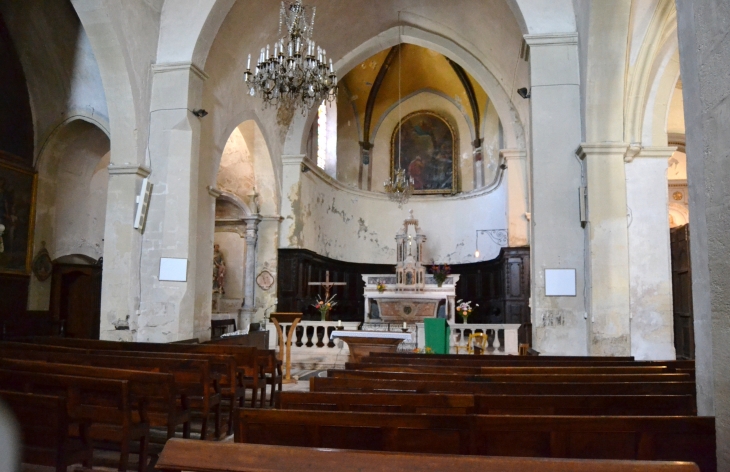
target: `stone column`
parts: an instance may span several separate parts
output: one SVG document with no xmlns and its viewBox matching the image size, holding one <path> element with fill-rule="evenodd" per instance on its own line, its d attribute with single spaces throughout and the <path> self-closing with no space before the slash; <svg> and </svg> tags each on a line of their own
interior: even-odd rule
<svg viewBox="0 0 730 472">
<path fill-rule="evenodd" d="M 581 141 L 581 104 L 577 33 L 526 35 L 525 39 L 530 46 L 531 104 L 531 127 L 532 131 L 531 172 L 532 199 L 531 204 L 531 261 L 532 265 L 531 300 L 533 323 L 533 342 L 537 350 L 545 354 L 582 355 L 587 354 L 584 289 L 584 234 L 580 224 L 578 192 L 581 185 L 581 165 L 574 153 Z M 577 284 L 575 297 L 545 297 L 545 269 L 575 269 Z"/>
<path fill-rule="evenodd" d="M 251 322 L 256 311 L 255 301 L 256 267 L 256 258 L 258 235 L 258 225 L 261 219 L 258 215 L 243 218 L 246 224 L 246 238 L 245 271 L 244 303 L 240 313 L 240 317 L 238 325 L 238 329 L 246 329 Z"/>
<path fill-rule="evenodd" d="M 142 182 L 150 173 L 150 169 L 143 166 L 110 164 L 109 169 L 109 177 L 105 233 L 104 256 L 104 272 L 102 280 L 102 290 L 100 332 L 100 340 L 129 341 L 136 340 L 137 321 L 140 298 L 140 267 L 141 233 L 133 228 L 136 205 L 136 198 L 139 194 Z"/>
<path fill-rule="evenodd" d="M 507 167 L 506 174 L 508 198 L 507 197 L 508 243 L 509 247 L 523 247 L 529 245 L 529 222 L 527 168 L 527 154 L 525 150 L 501 150 L 500 155 Z"/>
<path fill-rule="evenodd" d="M 214 224 L 214 203 L 210 199 L 205 187 L 199 183 L 200 167 L 199 159 L 200 119 L 190 111 L 200 108 L 203 84 L 207 76 L 193 64 L 153 64 L 152 100 L 150 118 L 149 161 L 151 169 L 150 179 L 154 185 L 142 250 L 142 289 L 137 341 L 166 342 L 192 338 L 206 339 L 210 337 L 212 252 Z M 187 260 L 186 282 L 159 281 L 160 262 L 163 257 Z"/>
<path fill-rule="evenodd" d="M 728 152 L 730 148 L 730 83 L 727 79 L 730 51 L 726 44 L 717 40 L 726 36 L 730 13 L 725 0 L 676 1 L 681 70 L 683 86 L 686 129 L 690 214 L 692 276 L 698 414 L 715 416 L 717 445 L 717 471 L 730 471 L 730 341 L 730 317 L 727 310 L 730 305 L 730 269 L 728 251 L 730 244 L 730 179 Z"/>
<path fill-rule="evenodd" d="M 627 157 L 625 166 L 629 223 L 628 233 L 630 261 L 630 273 L 631 355 L 642 360 L 659 360 L 676 359 L 674 344 L 671 255 L 668 215 L 668 189 L 667 174 L 668 160 L 677 148 L 671 147 L 648 147 L 639 150 L 635 157 Z"/>
<path fill-rule="evenodd" d="M 279 248 L 299 248 L 303 247 L 303 229 L 300 215 L 298 210 L 301 204 L 301 183 L 303 160 L 307 155 L 282 155 L 283 170 L 282 175 L 282 202 L 281 213 L 282 221 L 279 234 Z"/>
<path fill-rule="evenodd" d="M 590 283 L 587 288 L 589 308 L 589 339 L 588 354 L 599 356 L 628 356 L 631 352 L 631 342 L 629 294 L 630 290 L 629 275 L 628 228 L 626 196 L 626 179 L 624 160 L 628 144 L 593 144 L 583 143 L 577 153 L 584 163 L 586 176 L 588 223 L 585 229 Z"/>
</svg>

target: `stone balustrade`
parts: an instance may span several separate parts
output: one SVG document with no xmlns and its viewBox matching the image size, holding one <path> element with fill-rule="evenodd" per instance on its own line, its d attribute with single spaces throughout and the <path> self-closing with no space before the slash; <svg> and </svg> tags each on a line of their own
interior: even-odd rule
<svg viewBox="0 0 730 472">
<path fill-rule="evenodd" d="M 292 337 L 292 366 L 301 369 L 316 369 L 340 366 L 347 362 L 349 351 L 347 344 L 331 338 L 331 333 L 338 329 L 338 321 L 301 321 Z M 472 324 L 450 323 L 451 333 L 451 353 L 466 353 L 466 346 L 470 333 L 486 333 L 488 338 L 487 354 L 518 355 L 518 334 L 519 324 Z M 403 346 L 408 350 L 417 348 L 423 350 L 425 343 L 424 323 L 418 323 L 414 326 L 410 324 L 410 329 L 416 341 Z M 266 327 L 269 332 L 269 349 L 278 349 L 278 336 L 274 323 L 268 323 Z M 342 322 L 342 329 L 350 331 L 357 330 L 361 322 Z M 289 333 L 292 323 L 280 323 L 285 337 Z M 399 325 L 392 324 L 390 329 L 400 331 Z M 367 323 L 364 328 L 370 330 Z"/>
</svg>

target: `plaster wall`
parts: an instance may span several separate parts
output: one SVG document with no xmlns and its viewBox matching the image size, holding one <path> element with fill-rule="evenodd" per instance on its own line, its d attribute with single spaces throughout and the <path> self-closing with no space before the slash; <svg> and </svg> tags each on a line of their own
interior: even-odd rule
<svg viewBox="0 0 730 472">
<path fill-rule="evenodd" d="M 448 198 L 438 197 L 426 197 L 412 198 L 402 209 L 384 196 L 345 190 L 316 169 L 302 175 L 300 185 L 292 185 L 286 198 L 295 210 L 289 217 L 295 219 L 295 224 L 290 226 L 281 247 L 304 248 L 334 259 L 359 263 L 394 264 L 396 260 L 395 236 L 408 216 L 408 210 L 412 209 L 428 239 L 423 260 L 454 264 L 475 262 L 476 230 L 506 230 L 506 190 L 504 184 L 492 192 Z M 500 247 L 487 237 L 481 237 L 480 243 L 481 261 L 497 258 Z"/>
<path fill-rule="evenodd" d="M 678 32 L 687 130 L 688 175 L 690 199 L 691 251 L 696 354 L 697 398 L 699 415 L 714 415 L 716 423 L 718 470 L 730 470 L 730 345 L 727 341 L 730 336 L 730 317 L 727 312 L 730 301 L 730 260 L 727 256 L 727 248 L 730 244 L 730 188 L 727 184 L 730 179 L 729 155 L 730 135 L 727 131 L 730 121 L 730 49 L 725 42 L 718 42 L 730 29 L 730 5 L 723 0 L 699 0 L 691 2 L 677 1 Z"/>
<path fill-rule="evenodd" d="M 44 155 L 39 170 L 34 246 L 40 250 L 44 242 L 53 261 L 61 256 L 80 254 L 97 260 L 103 255 L 107 192 L 109 178 L 108 167 L 110 159 L 108 138 L 101 130 L 83 121 L 76 121 L 64 127 L 58 134 L 53 144 Z M 31 277 L 28 307 L 32 310 L 48 310 L 50 302 L 51 279 L 41 282 L 35 277 Z"/>
<path fill-rule="evenodd" d="M 667 222 L 668 203 L 667 178 L 667 157 L 672 151 L 672 147 L 646 150 L 631 162 L 625 165 L 627 200 L 629 211 L 629 222 L 628 231 L 629 253 L 631 333 L 631 354 L 638 360 L 666 360 L 675 358 L 674 340 L 671 260 L 669 229 Z"/>
</svg>

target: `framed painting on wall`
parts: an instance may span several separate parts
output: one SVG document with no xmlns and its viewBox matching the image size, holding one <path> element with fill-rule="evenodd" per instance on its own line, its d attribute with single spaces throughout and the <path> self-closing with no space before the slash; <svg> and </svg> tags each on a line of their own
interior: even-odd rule
<svg viewBox="0 0 730 472">
<path fill-rule="evenodd" d="M 37 175 L 33 170 L 0 161 L 0 273 L 12 273 L 29 274 L 32 256 L 32 247 L 35 213 Z"/>
<path fill-rule="evenodd" d="M 408 177 L 413 179 L 414 185 L 414 194 L 456 194 L 459 190 L 458 167 L 458 135 L 446 119 L 436 113 L 429 111 L 419 111 L 407 115 L 394 130 L 391 142 L 391 178 L 395 178 L 395 171 L 399 164 L 399 150 L 401 168 L 405 169 Z"/>
</svg>

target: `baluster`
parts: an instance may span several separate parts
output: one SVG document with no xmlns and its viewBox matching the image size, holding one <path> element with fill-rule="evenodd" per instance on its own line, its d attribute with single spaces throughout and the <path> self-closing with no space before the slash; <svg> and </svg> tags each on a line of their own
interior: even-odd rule
<svg viewBox="0 0 730 472">
<path fill-rule="evenodd" d="M 334 342 L 331 336 L 332 332 L 336 329 L 333 327 L 327 327 L 326 330 L 326 334 L 328 342 L 327 343 L 327 347 L 330 348 L 334 348 L 335 346 Z"/>
<path fill-rule="evenodd" d="M 313 340 L 315 336 L 315 327 L 313 326 L 307 326 L 306 329 L 306 341 L 305 346 L 309 348 L 310 348 L 314 346 Z"/>
<path fill-rule="evenodd" d="M 320 348 L 324 347 L 323 339 L 325 335 L 326 327 L 327 326 L 318 326 L 316 327 L 315 327 L 317 342 L 316 341 L 316 346 Z"/>
<path fill-rule="evenodd" d="M 498 328 L 495 328 L 494 331 L 495 334 L 494 339 L 494 347 L 495 351 L 498 351 L 500 349 L 501 345 L 499 338 L 499 331 L 502 329 Z"/>
<path fill-rule="evenodd" d="M 298 347 L 302 347 L 303 345 L 302 338 L 303 338 L 306 327 L 301 326 L 297 326 L 295 334 L 296 338 L 296 346 Z"/>
</svg>

